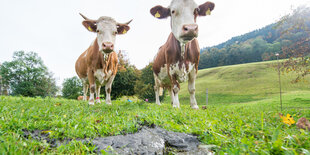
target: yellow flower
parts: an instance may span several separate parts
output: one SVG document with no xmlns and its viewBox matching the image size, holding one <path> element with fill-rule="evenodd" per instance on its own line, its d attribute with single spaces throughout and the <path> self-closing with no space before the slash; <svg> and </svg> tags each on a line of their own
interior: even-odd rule
<svg viewBox="0 0 310 155">
<path fill-rule="evenodd" d="M 280 118 L 281 118 L 283 123 L 290 125 L 289 126 L 296 123 L 293 118 L 290 114 L 287 114 L 286 118 L 285 116 L 282 115 L 284 114 L 280 114 Z"/>
<path fill-rule="evenodd" d="M 57 106 L 61 106 L 61 103 L 56 103 L 54 106 L 56 107 Z"/>
<path fill-rule="evenodd" d="M 64 115 L 62 116 L 65 118 L 68 116 Z"/>
</svg>

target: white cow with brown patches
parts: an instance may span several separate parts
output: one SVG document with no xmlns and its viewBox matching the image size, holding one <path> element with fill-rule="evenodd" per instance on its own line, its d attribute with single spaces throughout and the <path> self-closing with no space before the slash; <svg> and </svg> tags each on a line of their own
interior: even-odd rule
<svg viewBox="0 0 310 155">
<path fill-rule="evenodd" d="M 180 88 L 179 82 L 183 82 L 188 81 L 188 90 L 190 94 L 190 104 L 193 109 L 199 109 L 195 97 L 195 81 L 198 69 L 200 50 L 196 37 L 198 36 L 198 26 L 196 23 L 197 16 L 204 16 L 209 15 L 214 8 L 214 3 L 208 2 L 198 6 L 193 0 L 172 0 L 170 5 L 167 8 L 159 5 L 152 8 L 149 12 L 155 17 L 161 19 L 171 16 L 171 26 L 172 32 L 169 36 L 167 42 L 162 46 L 160 48 L 154 60 L 153 69 L 154 73 L 155 85 L 156 103 L 160 106 L 159 95 L 160 87 L 164 87 L 169 89 L 170 94 L 173 107 L 179 108 L 180 106 L 178 95 Z"/>
<path fill-rule="evenodd" d="M 100 104 L 100 90 L 101 86 L 105 85 L 106 97 L 106 104 L 111 104 L 111 98 L 110 96 L 112 83 L 114 79 L 117 72 L 118 59 L 115 51 L 114 50 L 115 39 L 117 34 L 125 34 L 131 28 L 127 25 L 132 21 L 130 21 L 124 24 L 117 23 L 113 18 L 103 16 L 96 20 L 91 20 L 81 14 L 80 15 L 85 19 L 82 23 L 87 30 L 91 32 L 97 33 L 97 36 L 88 49 L 83 53 L 80 56 L 76 62 L 75 66 L 76 72 L 79 77 L 83 82 L 83 94 L 84 92 L 83 100 L 87 100 L 87 96 L 88 86 L 90 89 L 89 105 L 94 105 L 94 95 L 96 91 L 96 102 Z"/>
</svg>

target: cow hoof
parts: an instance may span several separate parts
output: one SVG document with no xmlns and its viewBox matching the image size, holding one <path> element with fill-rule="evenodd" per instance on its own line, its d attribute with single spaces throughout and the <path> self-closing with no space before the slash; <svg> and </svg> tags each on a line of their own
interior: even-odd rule
<svg viewBox="0 0 310 155">
<path fill-rule="evenodd" d="M 180 106 L 174 105 L 173 104 L 173 108 L 180 108 Z"/>
<path fill-rule="evenodd" d="M 112 103 L 110 102 L 105 103 L 108 105 L 112 105 Z"/>
<path fill-rule="evenodd" d="M 94 105 L 94 102 L 89 102 L 89 105 Z"/>
<path fill-rule="evenodd" d="M 155 103 L 160 106 L 162 104 L 159 103 Z"/>
<path fill-rule="evenodd" d="M 191 107 L 193 108 L 191 109 L 198 109 L 200 108 L 196 105 Z"/>
</svg>

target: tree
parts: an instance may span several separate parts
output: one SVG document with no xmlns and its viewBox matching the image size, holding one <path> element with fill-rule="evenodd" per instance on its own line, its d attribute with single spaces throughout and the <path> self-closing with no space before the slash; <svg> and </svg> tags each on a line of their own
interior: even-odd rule
<svg viewBox="0 0 310 155">
<path fill-rule="evenodd" d="M 124 69 L 118 71 L 116 75 L 115 79 L 112 85 L 112 90 L 111 95 L 112 99 L 115 99 L 124 96 L 131 96 L 135 94 L 134 88 L 136 81 L 138 78 L 137 74 L 137 70 L 134 66 L 128 65 L 130 66 L 124 66 Z"/>
<path fill-rule="evenodd" d="M 144 100 L 147 99 L 150 101 L 155 101 L 155 93 L 154 89 L 155 83 L 153 74 L 152 63 L 149 63 L 146 67 L 141 70 L 141 75 L 140 73 L 139 79 L 136 84 L 135 89 L 136 93 L 140 99 Z M 163 91 L 163 95 L 160 98 L 160 100 L 164 99 L 165 93 L 165 91 Z"/>
<path fill-rule="evenodd" d="M 136 81 L 138 78 L 138 71 L 135 66 L 130 64 L 129 60 L 126 55 L 126 53 L 119 51 L 118 56 L 119 62 L 118 67 L 118 71 L 116 75 L 112 85 L 111 98 L 114 99 L 124 96 L 131 96 L 135 94 L 134 88 Z M 105 95 L 104 87 L 102 90 L 101 88 L 101 94 L 103 94 Z"/>
<path fill-rule="evenodd" d="M 303 6 L 295 9 L 291 15 L 284 16 L 278 23 L 277 28 L 281 33 L 281 37 L 287 40 L 285 44 L 283 44 L 282 48 L 282 52 L 280 56 L 282 58 L 289 57 L 289 59 L 284 62 L 281 67 L 283 72 L 293 72 L 297 73 L 297 77 L 295 78 L 293 82 L 298 82 L 302 80 L 306 76 L 310 74 L 310 8 Z"/>
<path fill-rule="evenodd" d="M 40 57 L 36 53 L 32 52 L 25 53 L 24 51 L 17 51 L 19 52 L 14 52 L 13 56 L 13 60 L 9 62 L 4 62 L 0 68 L 0 74 L 2 77 L 2 81 L 3 85 L 8 86 L 10 91 L 12 95 L 19 95 L 32 97 L 37 96 L 43 96 L 41 97 L 50 96 L 55 96 L 57 89 L 56 83 L 53 77 L 52 73 L 50 73 Z"/>
<path fill-rule="evenodd" d="M 75 77 L 65 79 L 62 85 L 63 86 L 62 91 L 62 95 L 64 98 L 73 99 L 77 99 L 78 96 L 83 95 L 83 92 L 82 87 L 83 89 L 82 83 L 80 79 L 78 77 L 74 76 Z"/>
</svg>

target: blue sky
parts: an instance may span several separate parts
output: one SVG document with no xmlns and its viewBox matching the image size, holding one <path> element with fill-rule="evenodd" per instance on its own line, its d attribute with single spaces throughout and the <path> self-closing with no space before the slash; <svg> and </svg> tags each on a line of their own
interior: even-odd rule
<svg viewBox="0 0 310 155">
<path fill-rule="evenodd" d="M 132 19 L 131 30 L 125 35 L 117 36 L 115 48 L 119 50 L 125 50 L 132 64 L 136 65 L 138 68 L 142 68 L 150 62 L 156 54 L 158 49 L 166 40 L 170 32 L 170 19 L 159 20 L 154 18 L 149 12 L 150 8 L 156 5 L 169 6 L 170 0 L 26 0 L 0 0 L 0 17 L 1 21 L 0 28 L 0 62 L 11 60 L 13 52 L 21 50 L 28 51 L 33 51 L 38 53 L 55 77 L 59 79 L 58 84 L 60 84 L 64 78 L 75 76 L 74 64 L 79 55 L 87 49 L 96 36 L 95 34 L 87 31 L 81 24 L 82 20 L 78 13 L 80 12 L 90 18 L 96 19 L 100 16 L 108 16 L 112 17 L 119 22 L 126 22 Z M 216 45 L 229 39 L 234 36 L 240 35 L 262 27 L 272 23 L 298 6 L 302 4 L 310 4 L 310 0 L 236 0 L 232 1 L 222 0 L 209 0 L 215 3 L 215 9 L 210 16 L 198 18 L 197 22 L 199 26 L 199 35 L 198 40 L 201 47 Z M 203 4 L 206 0 L 195 0 L 197 4 Z"/>
</svg>

